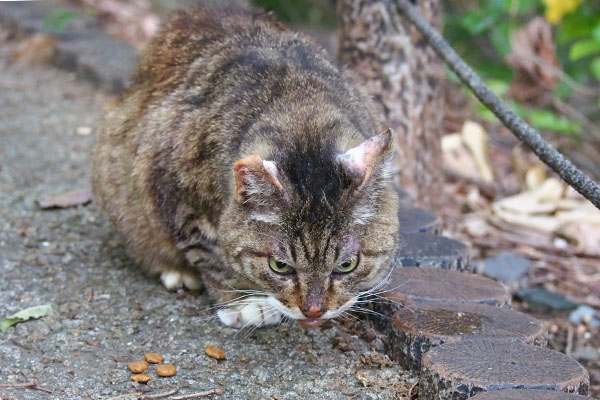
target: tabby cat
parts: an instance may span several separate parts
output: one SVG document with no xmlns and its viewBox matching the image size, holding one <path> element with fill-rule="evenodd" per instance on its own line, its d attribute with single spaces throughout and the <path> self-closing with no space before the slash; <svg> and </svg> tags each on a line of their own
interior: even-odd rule
<svg viewBox="0 0 600 400">
<path fill-rule="evenodd" d="M 389 182 L 392 142 L 391 131 L 381 133 L 367 97 L 356 88 L 348 72 L 336 64 L 324 50 L 303 35 L 289 31 L 269 15 L 253 10 L 203 8 L 174 15 L 144 52 L 132 87 L 109 109 L 100 124 L 93 156 L 92 184 L 96 201 L 125 239 L 128 250 L 148 272 L 159 275 L 167 289 L 198 289 L 202 282 L 219 309 L 216 314 L 223 323 L 236 328 L 276 324 L 286 317 L 298 320 L 303 326 L 316 326 L 353 308 L 360 297 L 381 282 L 390 271 L 392 255 L 398 244 L 397 195 Z"/>
</svg>

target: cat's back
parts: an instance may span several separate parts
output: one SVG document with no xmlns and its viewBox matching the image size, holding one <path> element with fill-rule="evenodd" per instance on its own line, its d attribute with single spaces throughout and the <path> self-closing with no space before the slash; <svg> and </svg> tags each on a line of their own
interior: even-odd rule
<svg viewBox="0 0 600 400">
<path fill-rule="evenodd" d="M 152 41 L 144 52 L 135 76 L 135 85 L 133 90 L 148 89 L 153 93 L 153 97 L 164 95 L 179 85 L 186 84 L 185 79 L 190 76 L 192 65 L 206 75 L 235 54 L 236 50 L 243 51 L 254 42 L 273 42 L 282 32 L 288 32 L 286 28 L 269 14 L 253 9 L 228 6 L 220 7 L 202 7 L 176 13 L 164 24 L 159 33 Z"/>
</svg>

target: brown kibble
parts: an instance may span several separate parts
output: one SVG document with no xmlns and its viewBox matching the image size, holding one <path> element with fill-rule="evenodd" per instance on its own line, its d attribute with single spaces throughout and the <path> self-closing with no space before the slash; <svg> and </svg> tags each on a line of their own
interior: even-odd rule
<svg viewBox="0 0 600 400">
<path fill-rule="evenodd" d="M 145 353 L 144 356 L 146 361 L 151 364 L 158 364 L 162 362 L 163 362 L 163 357 L 161 354 L 157 353 Z"/>
<path fill-rule="evenodd" d="M 217 347 L 212 346 L 208 346 L 205 350 L 205 353 L 210 357 L 219 360 L 225 359 L 225 352 L 221 349 Z"/>
<path fill-rule="evenodd" d="M 176 371 L 176 367 L 174 365 L 170 364 L 162 364 L 157 366 L 156 371 L 157 375 L 163 377 L 169 377 L 175 375 Z"/>
<path fill-rule="evenodd" d="M 141 361 L 135 361 L 129 364 L 129 370 L 135 374 L 139 374 L 145 371 L 148 367 L 148 363 L 145 361 L 139 360 Z"/>
<path fill-rule="evenodd" d="M 133 374 L 135 375 L 131 375 L 131 380 L 138 383 L 146 383 L 150 381 L 151 379 L 152 378 L 148 375 L 142 374 Z"/>
</svg>

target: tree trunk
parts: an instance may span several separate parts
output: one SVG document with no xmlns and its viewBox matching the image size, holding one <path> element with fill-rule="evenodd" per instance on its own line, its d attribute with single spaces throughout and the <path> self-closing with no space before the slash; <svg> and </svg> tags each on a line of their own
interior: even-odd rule
<svg viewBox="0 0 600 400">
<path fill-rule="evenodd" d="M 340 21 L 338 58 L 363 79 L 369 93 L 375 101 L 376 110 L 385 126 L 393 128 L 396 138 L 396 157 L 395 162 L 397 173 L 395 183 L 412 194 L 419 204 L 435 208 L 442 203 L 443 185 L 442 161 L 440 143 L 443 112 L 443 92 L 444 72 L 443 65 L 422 36 L 410 22 L 399 14 L 392 0 L 337 0 L 338 15 Z M 442 27 L 441 10 L 441 0 L 414 0 L 423 16 L 438 29 Z"/>
</svg>

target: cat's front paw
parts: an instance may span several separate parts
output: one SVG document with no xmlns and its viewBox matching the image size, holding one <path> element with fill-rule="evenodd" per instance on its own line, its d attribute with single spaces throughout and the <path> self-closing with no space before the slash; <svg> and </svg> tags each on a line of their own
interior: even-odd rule
<svg viewBox="0 0 600 400">
<path fill-rule="evenodd" d="M 240 300 L 240 304 L 236 304 L 220 310 L 217 312 L 217 316 L 224 325 L 238 329 L 250 326 L 265 326 L 278 324 L 281 320 L 282 315 L 275 307 L 268 303 L 268 297 L 264 296 L 250 296 Z"/>
<path fill-rule="evenodd" d="M 184 286 L 191 290 L 198 290 L 202 287 L 202 283 L 198 276 L 191 272 L 174 270 L 166 271 L 161 273 L 160 278 L 164 286 L 169 290 L 176 290 Z"/>
</svg>

